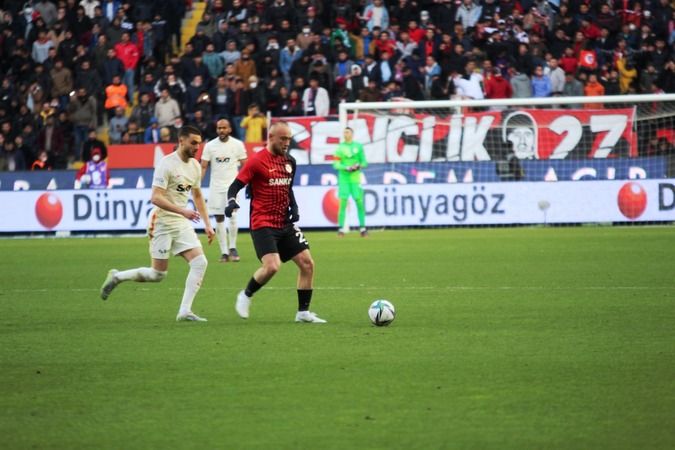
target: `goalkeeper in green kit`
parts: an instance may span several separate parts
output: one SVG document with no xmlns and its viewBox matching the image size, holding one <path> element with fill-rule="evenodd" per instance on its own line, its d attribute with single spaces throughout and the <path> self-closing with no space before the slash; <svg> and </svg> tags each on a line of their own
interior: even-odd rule
<svg viewBox="0 0 675 450">
<path fill-rule="evenodd" d="M 344 131 L 344 140 L 338 147 L 334 156 L 335 160 L 333 166 L 338 171 L 338 193 L 340 201 L 338 219 L 338 236 L 343 238 L 344 234 L 343 229 L 345 221 L 346 209 L 350 195 L 354 200 L 357 207 L 361 238 L 368 235 L 365 224 L 365 213 L 363 188 L 361 186 L 361 169 L 367 166 L 365 155 L 362 144 L 353 141 L 353 130 L 347 126 Z"/>
</svg>

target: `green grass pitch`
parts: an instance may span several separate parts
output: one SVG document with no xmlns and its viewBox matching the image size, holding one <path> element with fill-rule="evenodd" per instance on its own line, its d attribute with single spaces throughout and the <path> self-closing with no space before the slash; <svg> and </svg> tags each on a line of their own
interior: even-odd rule
<svg viewBox="0 0 675 450">
<path fill-rule="evenodd" d="M 240 234 L 241 263 L 218 264 L 216 245 L 206 249 L 211 264 L 193 310 L 209 319 L 208 324 L 174 322 L 188 266 L 182 260 L 172 259 L 167 280 L 159 284 L 124 283 L 104 303 L 97 291 L 109 267 L 121 269 L 148 265 L 146 238 L 113 238 L 0 240 L 0 431 L 2 448 L 148 449 L 153 448 L 298 449 L 675 449 L 675 227 L 579 227 L 413 230 L 373 232 L 367 240 L 352 233 L 342 240 L 327 232 L 307 232 L 316 264 L 313 309 L 330 322 L 324 325 L 294 324 L 296 268 L 290 262 L 255 298 L 249 321 L 238 319 L 233 308 L 235 296 L 258 265 L 247 233 Z M 378 329 L 368 322 L 367 307 L 376 298 L 390 299 L 398 310 L 392 326 Z"/>
</svg>

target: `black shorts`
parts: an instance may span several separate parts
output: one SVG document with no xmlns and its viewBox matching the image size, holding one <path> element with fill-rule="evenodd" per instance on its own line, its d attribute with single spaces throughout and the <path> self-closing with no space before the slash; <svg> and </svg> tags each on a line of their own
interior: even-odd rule
<svg viewBox="0 0 675 450">
<path fill-rule="evenodd" d="M 303 232 L 295 224 L 290 224 L 281 229 L 267 227 L 250 231 L 257 257 L 261 260 L 264 255 L 271 253 L 278 253 L 282 262 L 286 262 L 290 260 L 299 253 L 310 248 Z"/>
</svg>

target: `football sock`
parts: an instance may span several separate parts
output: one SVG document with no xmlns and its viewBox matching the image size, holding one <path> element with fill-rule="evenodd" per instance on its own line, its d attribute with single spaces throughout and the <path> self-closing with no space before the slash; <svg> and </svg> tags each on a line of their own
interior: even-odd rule
<svg viewBox="0 0 675 450">
<path fill-rule="evenodd" d="M 125 281 L 148 282 L 158 282 L 164 279 L 167 273 L 166 271 L 158 271 L 152 268 L 142 267 L 118 272 L 115 277 L 115 281 L 121 282 Z"/>
<path fill-rule="evenodd" d="M 257 282 L 253 276 L 249 281 L 247 286 L 245 290 L 245 293 L 247 297 L 252 297 L 263 285 Z"/>
<path fill-rule="evenodd" d="M 185 288 L 179 311 L 179 314 L 184 314 L 191 312 L 192 304 L 196 295 L 200 288 L 208 263 L 206 258 L 204 255 L 200 255 L 189 261 L 190 269 L 186 279 Z"/>
<path fill-rule="evenodd" d="M 361 198 L 357 200 L 355 200 L 355 202 L 357 207 L 358 217 L 359 223 L 361 228 L 364 229 L 365 227 L 365 211 L 364 200 L 365 199 Z"/>
<path fill-rule="evenodd" d="M 233 213 L 231 218 L 229 218 L 228 229 L 228 248 L 236 248 L 236 243 L 238 231 L 237 218 L 237 214 Z"/>
<path fill-rule="evenodd" d="M 312 289 L 297 289 L 298 301 L 298 311 L 308 311 L 313 291 Z"/>
<path fill-rule="evenodd" d="M 346 210 L 349 199 L 340 199 L 339 209 L 338 216 L 338 227 L 341 231 L 344 226 L 346 213 Z"/>
<path fill-rule="evenodd" d="M 225 222 L 216 222 L 216 234 L 219 245 L 220 246 L 221 254 L 228 254 L 227 237 Z"/>
</svg>

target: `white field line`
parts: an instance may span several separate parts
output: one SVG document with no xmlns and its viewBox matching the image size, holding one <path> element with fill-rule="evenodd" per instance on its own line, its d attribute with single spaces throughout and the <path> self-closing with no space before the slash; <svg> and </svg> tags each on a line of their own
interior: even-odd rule
<svg viewBox="0 0 675 450">
<path fill-rule="evenodd" d="M 570 290 L 581 291 L 594 291 L 598 290 L 615 291 L 644 291 L 657 290 L 666 291 L 675 290 L 675 286 L 661 286 L 657 287 L 643 286 L 560 286 L 556 287 L 546 286 L 446 286 L 442 287 L 414 286 L 407 285 L 394 287 L 390 286 L 385 287 L 371 286 L 316 286 L 313 290 L 324 291 L 388 291 L 393 290 L 416 291 L 504 291 L 512 290 L 517 291 L 566 291 Z M 67 292 L 98 292 L 100 288 L 18 288 L 14 289 L 0 289 L 0 294 L 5 293 L 32 293 Z M 235 291 L 241 290 L 241 286 L 223 287 L 202 287 L 201 290 Z M 294 291 L 296 287 L 277 287 L 271 286 L 263 289 L 267 291 Z M 137 291 L 154 291 L 158 288 L 144 287 L 133 287 Z M 165 287 L 161 289 L 176 291 L 183 291 L 183 287 Z M 135 283 L 124 283 L 131 286 Z"/>
</svg>

